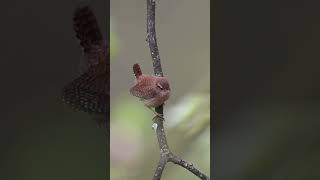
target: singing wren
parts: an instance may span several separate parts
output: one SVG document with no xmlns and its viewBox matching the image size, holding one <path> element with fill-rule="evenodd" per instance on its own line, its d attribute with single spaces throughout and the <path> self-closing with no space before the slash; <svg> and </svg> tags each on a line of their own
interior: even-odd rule
<svg viewBox="0 0 320 180">
<path fill-rule="evenodd" d="M 170 95 L 170 86 L 168 81 L 166 77 L 162 77 L 151 75 L 142 74 L 141 68 L 138 64 L 134 64 L 133 67 L 133 71 L 135 75 L 136 79 L 133 86 L 130 89 L 130 93 L 134 96 L 138 97 L 145 105 L 147 107 L 154 112 L 157 116 L 162 116 L 160 117 L 164 116 L 152 110 L 152 108 L 154 108 L 164 104 L 165 101 L 169 99 Z"/>
</svg>

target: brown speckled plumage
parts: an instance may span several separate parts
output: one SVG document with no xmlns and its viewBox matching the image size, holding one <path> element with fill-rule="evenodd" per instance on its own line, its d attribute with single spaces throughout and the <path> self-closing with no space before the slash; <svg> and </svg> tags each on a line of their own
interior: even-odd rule
<svg viewBox="0 0 320 180">
<path fill-rule="evenodd" d="M 169 83 L 166 77 L 158 77 L 158 76 L 142 74 L 142 72 L 139 65 L 138 64 L 134 64 L 133 69 L 136 79 L 134 84 L 130 90 L 130 93 L 134 96 L 135 96 L 141 99 L 147 107 L 156 107 L 162 105 L 170 96 L 170 88 Z"/>
<path fill-rule="evenodd" d="M 76 9 L 73 20 L 74 24 L 73 25 L 76 36 L 79 39 L 81 48 L 82 48 L 84 57 L 83 72 L 80 77 L 77 78 L 64 87 L 62 95 L 63 101 L 78 110 L 95 114 L 106 114 L 109 118 L 109 114 L 110 86 L 109 88 L 110 66 L 109 49 L 105 40 L 104 40 L 99 28 L 96 18 L 89 6 L 84 6 Z"/>
</svg>

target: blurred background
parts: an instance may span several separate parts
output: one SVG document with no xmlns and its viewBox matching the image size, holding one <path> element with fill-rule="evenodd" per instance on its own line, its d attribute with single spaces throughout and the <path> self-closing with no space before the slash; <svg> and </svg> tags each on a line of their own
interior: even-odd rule
<svg viewBox="0 0 320 180">
<path fill-rule="evenodd" d="M 192 163 L 206 174 L 210 176 L 210 114 L 209 110 L 210 104 L 210 66 L 210 0 L 201 1 L 185 0 L 174 0 L 172 1 L 157 1 L 156 12 L 156 31 L 162 66 L 165 75 L 169 79 L 172 91 L 171 97 L 166 103 L 164 109 L 165 119 L 165 128 L 169 145 L 172 151 L 177 155 Z M 153 74 L 152 62 L 148 45 L 146 41 L 146 1 L 134 0 L 111 0 L 110 4 L 111 8 L 111 96 L 111 141 L 110 145 L 111 171 L 111 180 L 118 180 L 128 179 L 133 180 L 150 179 L 153 175 L 159 159 L 159 152 L 158 143 L 154 132 L 151 127 L 154 114 L 137 99 L 129 94 L 129 90 L 133 83 L 134 79 L 132 68 L 133 63 L 139 63 L 144 73 Z M 162 179 L 179 179 L 194 180 L 198 178 L 181 167 L 168 163 L 164 171 Z"/>
<path fill-rule="evenodd" d="M 215 0 L 215 8 L 210 10 L 214 15 L 214 34 L 209 34 L 209 1 L 175 0 L 170 1 L 158 0 L 156 13 L 157 35 L 164 74 L 169 77 L 172 88 L 172 95 L 165 107 L 166 127 L 168 142 L 173 152 L 191 162 L 208 175 L 221 180 L 281 180 L 285 179 L 296 180 L 320 179 L 319 166 L 320 139 L 319 130 L 320 85 L 319 80 L 320 14 L 318 1 L 298 1 L 270 0 L 266 1 L 244 0 Z M 153 114 L 128 92 L 133 82 L 132 64 L 139 63 L 145 73 L 153 73 L 149 50 L 146 41 L 146 1 L 137 1 L 111 0 L 111 48 L 112 53 L 111 66 L 111 166 L 108 166 L 108 145 L 102 129 L 98 129 L 89 115 L 75 111 L 62 104 L 60 97 L 61 90 L 64 85 L 79 75 L 79 64 L 81 52 L 72 28 L 73 11 L 80 1 L 42 1 L 38 0 L 20 1 L 14 0 L 1 2 L 0 13 L 1 26 L 0 31 L 1 46 L 0 61 L 1 103 L 0 114 L 0 179 L 8 180 L 107 179 L 107 171 L 111 168 L 111 179 L 147 179 L 152 176 L 159 158 L 158 146 L 154 132 L 151 128 Z M 106 1 L 93 1 L 93 7 L 105 36 L 109 33 Z M 177 165 L 168 164 L 163 175 L 163 179 L 198 179 Z M 214 37 L 213 45 L 214 69 L 209 69 L 209 54 L 209 37 Z M 209 71 L 214 75 L 214 93 L 209 93 Z M 214 113 L 209 114 L 209 97 L 214 97 Z M 213 153 L 209 155 L 209 134 L 211 134 L 211 149 Z M 209 173 L 209 167 L 213 168 L 213 174 Z M 214 128 L 210 133 L 209 124 Z"/>
<path fill-rule="evenodd" d="M 214 10 L 214 67 L 212 71 L 214 76 L 214 101 L 215 111 L 214 115 L 216 120 L 213 125 L 212 138 L 212 158 L 213 176 L 218 180 L 311 180 L 320 179 L 320 154 L 320 135 L 319 131 L 320 123 L 320 88 L 319 77 L 320 55 L 319 51 L 320 45 L 320 20 L 319 1 L 297 1 L 271 0 L 265 1 L 245 0 L 241 1 L 235 0 L 216 0 Z"/>
<path fill-rule="evenodd" d="M 0 32 L 1 45 L 0 62 L 1 99 L 0 118 L 0 180 L 69 180 L 73 179 L 82 180 L 94 179 L 98 180 L 107 179 L 109 170 L 108 161 L 108 147 L 104 130 L 97 128 L 96 122 L 87 114 L 76 111 L 62 103 L 60 96 L 63 86 L 79 76 L 81 51 L 73 29 L 73 12 L 81 4 L 79 0 L 66 1 L 62 0 L 46 1 L 37 0 L 21 1 L 1 1 L 0 14 L 1 25 Z M 109 30 L 107 1 L 93 1 L 91 5 L 93 10 L 97 17 L 104 35 L 108 38 Z"/>
</svg>

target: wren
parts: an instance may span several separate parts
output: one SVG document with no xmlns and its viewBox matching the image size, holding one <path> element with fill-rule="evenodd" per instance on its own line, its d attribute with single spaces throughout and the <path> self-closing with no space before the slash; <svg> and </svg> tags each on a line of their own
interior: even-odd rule
<svg viewBox="0 0 320 180">
<path fill-rule="evenodd" d="M 136 79 L 133 86 L 130 89 L 130 93 L 134 96 L 138 97 L 145 105 L 147 107 L 151 110 L 158 116 L 162 117 L 163 115 L 159 114 L 151 109 L 154 108 L 164 104 L 165 101 L 169 99 L 170 95 L 170 86 L 168 81 L 166 77 L 162 77 L 151 75 L 142 74 L 142 72 L 139 65 L 134 63 L 133 67 L 133 71 L 135 75 Z"/>
</svg>

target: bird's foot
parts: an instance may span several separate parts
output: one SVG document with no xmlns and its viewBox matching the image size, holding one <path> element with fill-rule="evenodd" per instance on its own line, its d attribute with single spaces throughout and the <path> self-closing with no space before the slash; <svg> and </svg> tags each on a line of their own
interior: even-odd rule
<svg viewBox="0 0 320 180">
<path fill-rule="evenodd" d="M 156 112 L 155 111 L 156 116 L 154 116 L 152 120 L 153 120 L 154 123 L 156 119 L 159 118 L 163 120 L 164 122 L 165 119 L 163 115 L 164 114 L 160 114 Z"/>
</svg>

